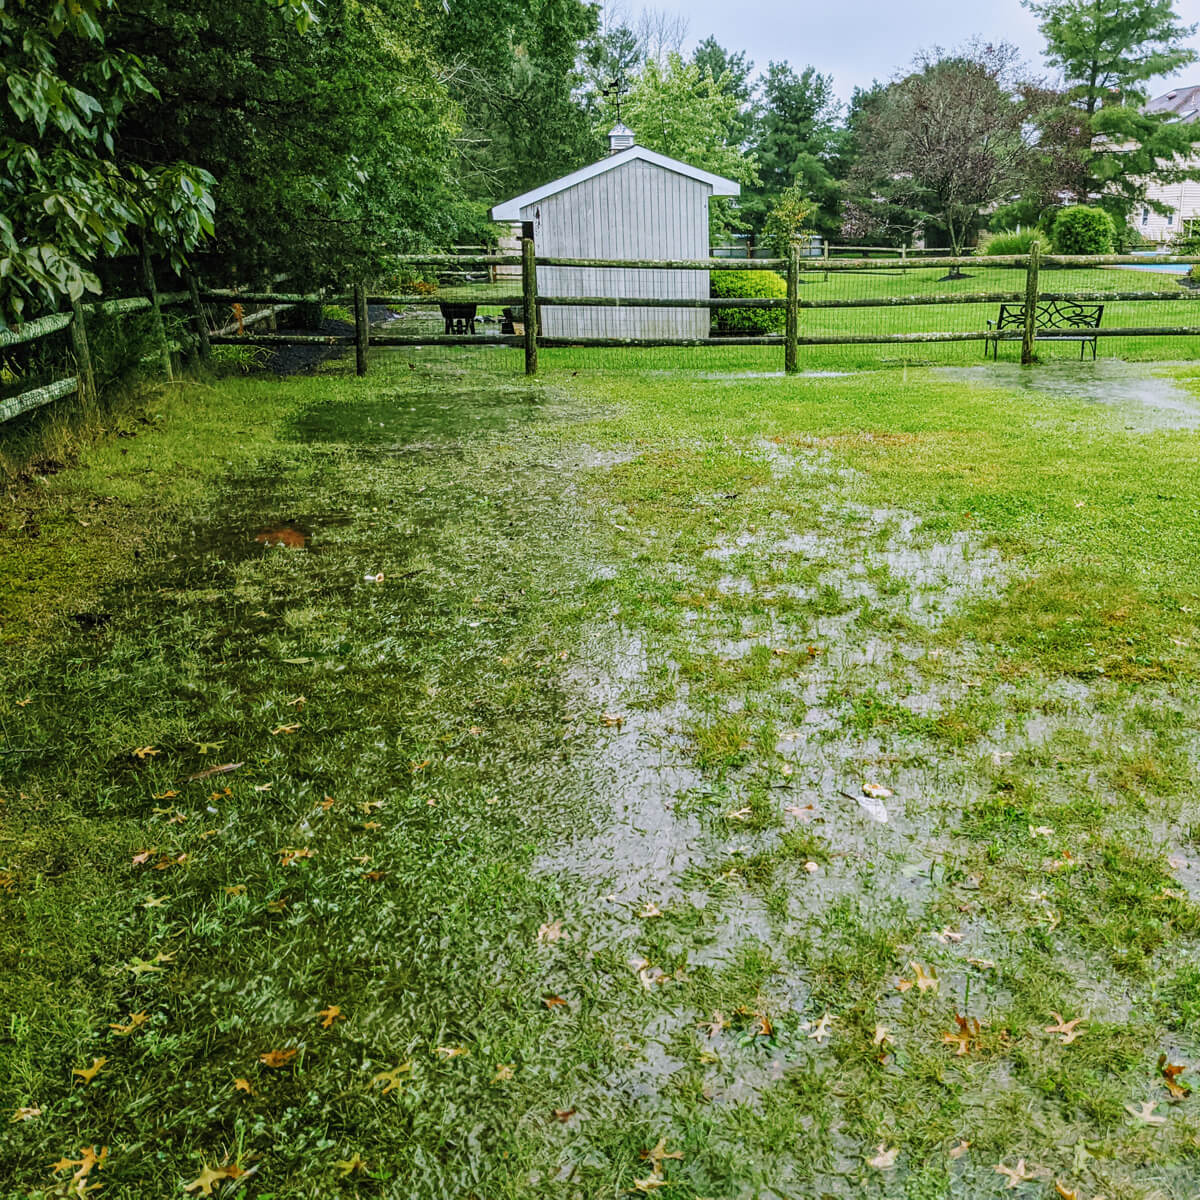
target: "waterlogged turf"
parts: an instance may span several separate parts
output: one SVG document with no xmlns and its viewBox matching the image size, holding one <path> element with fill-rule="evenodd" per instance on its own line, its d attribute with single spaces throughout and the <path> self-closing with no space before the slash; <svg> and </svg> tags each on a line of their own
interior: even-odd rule
<svg viewBox="0 0 1200 1200">
<path fill-rule="evenodd" d="M 162 397 L 79 467 L 18 487 L 1 535 L 4 650 L 0 691 L 0 1195 L 346 1197 L 977 1197 L 1192 1198 L 1200 1191 L 1200 915 L 1198 462 L 1199 373 L 1176 365 L 1051 377 L 923 370 L 777 379 L 734 356 L 543 354 L 543 376 L 527 382 L 514 352 L 376 354 L 366 381 L 337 362 L 312 379 L 207 380 Z"/>
</svg>

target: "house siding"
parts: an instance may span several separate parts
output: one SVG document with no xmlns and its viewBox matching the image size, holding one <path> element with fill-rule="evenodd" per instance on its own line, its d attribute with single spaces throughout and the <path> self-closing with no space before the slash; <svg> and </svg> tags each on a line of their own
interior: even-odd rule
<svg viewBox="0 0 1200 1200">
<path fill-rule="evenodd" d="M 645 160 L 635 159 L 520 209 L 522 219 L 533 223 L 538 256 L 617 259 L 692 259 L 708 257 L 708 202 L 712 186 Z M 542 313 L 544 335 L 552 337 L 705 337 L 709 330 L 709 313 L 706 309 L 583 307 L 545 307 Z M 709 272 L 622 268 L 570 268 L 539 266 L 537 284 L 541 295 L 682 298 L 706 298 L 709 294 Z"/>
<path fill-rule="evenodd" d="M 1132 216 L 1133 225 L 1146 239 L 1159 244 L 1167 243 L 1183 230 L 1185 221 L 1200 218 L 1200 180 L 1187 180 L 1168 184 L 1151 183 L 1147 189 L 1147 198 L 1169 205 L 1172 211 L 1169 220 L 1167 215 L 1156 211 L 1148 205 L 1140 205 L 1134 209 Z"/>
</svg>

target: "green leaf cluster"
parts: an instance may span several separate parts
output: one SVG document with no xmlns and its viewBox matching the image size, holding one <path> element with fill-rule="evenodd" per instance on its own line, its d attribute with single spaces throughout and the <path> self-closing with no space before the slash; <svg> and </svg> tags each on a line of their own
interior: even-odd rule
<svg viewBox="0 0 1200 1200">
<path fill-rule="evenodd" d="M 710 290 L 713 298 L 785 298 L 787 293 L 786 281 L 774 271 L 745 271 L 721 270 L 711 272 Z M 786 316 L 782 308 L 734 308 L 714 310 L 716 327 L 719 332 L 731 334 L 767 334 L 783 332 Z"/>
</svg>

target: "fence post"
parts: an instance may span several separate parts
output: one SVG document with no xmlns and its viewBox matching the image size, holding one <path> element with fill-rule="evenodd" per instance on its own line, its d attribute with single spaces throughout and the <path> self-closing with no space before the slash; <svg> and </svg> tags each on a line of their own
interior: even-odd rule
<svg viewBox="0 0 1200 1200">
<path fill-rule="evenodd" d="M 356 280 L 353 291 L 356 345 L 356 372 L 359 377 L 367 375 L 367 355 L 369 343 L 369 326 L 365 282 Z"/>
<path fill-rule="evenodd" d="M 198 282 L 193 272 L 189 268 L 185 273 L 185 278 L 191 298 L 191 302 L 193 313 L 193 318 L 201 362 L 207 363 L 211 358 L 211 346 L 207 321 L 200 298 Z"/>
<path fill-rule="evenodd" d="M 72 300 L 73 319 L 69 327 L 72 345 L 77 365 L 81 399 L 92 402 L 96 397 L 95 379 L 86 332 L 83 307 L 78 300 Z"/>
<path fill-rule="evenodd" d="M 1038 244 L 1035 239 L 1031 245 L 1027 270 L 1025 297 L 1025 322 L 1022 343 L 1021 364 L 1026 365 L 1034 363 L 1034 349 L 1036 328 L 1037 303 L 1039 288 L 1038 282 L 1040 253 Z"/>
<path fill-rule="evenodd" d="M 798 320 L 799 258 L 800 254 L 798 241 L 789 241 L 788 254 L 787 291 L 785 332 L 785 374 L 795 374 L 798 370 Z"/>
<path fill-rule="evenodd" d="M 536 254 L 532 222 L 524 222 L 522 233 L 522 284 L 525 348 L 525 374 L 531 376 L 537 374 L 538 362 L 538 347 L 537 343 L 538 327 L 536 266 Z"/>
</svg>

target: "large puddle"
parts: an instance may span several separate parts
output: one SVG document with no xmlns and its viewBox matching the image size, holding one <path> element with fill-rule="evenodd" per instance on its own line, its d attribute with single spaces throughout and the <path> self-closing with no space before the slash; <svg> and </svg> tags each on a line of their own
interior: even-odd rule
<svg viewBox="0 0 1200 1200">
<path fill-rule="evenodd" d="M 1174 379 L 1154 372 L 1150 365 L 1108 358 L 1081 361 L 1051 361 L 1033 366 L 1001 361 L 973 367 L 938 367 L 933 370 L 938 377 L 963 381 L 977 386 L 998 387 L 1013 391 L 1066 397 L 1070 399 L 1122 408 L 1131 429 L 1200 429 L 1200 401 Z"/>
</svg>

